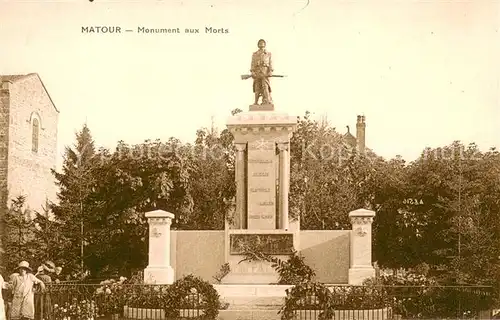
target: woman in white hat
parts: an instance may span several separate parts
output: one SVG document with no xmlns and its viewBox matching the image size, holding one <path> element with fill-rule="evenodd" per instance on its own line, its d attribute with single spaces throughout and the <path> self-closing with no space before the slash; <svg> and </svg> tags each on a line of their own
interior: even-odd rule
<svg viewBox="0 0 500 320">
<path fill-rule="evenodd" d="M 40 285 L 42 291 L 46 288 L 43 282 L 34 276 L 28 262 L 23 261 L 19 263 L 17 270 L 19 272 L 11 277 L 12 284 L 11 282 L 13 293 L 12 304 L 10 312 L 10 319 L 14 320 L 29 319 L 34 319 L 34 297 L 33 286 L 36 284 Z"/>
</svg>

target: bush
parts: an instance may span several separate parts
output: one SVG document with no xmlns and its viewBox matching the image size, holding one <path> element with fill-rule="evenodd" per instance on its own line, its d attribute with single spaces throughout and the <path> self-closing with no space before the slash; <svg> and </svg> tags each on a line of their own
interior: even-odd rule
<svg viewBox="0 0 500 320">
<path fill-rule="evenodd" d="M 269 257 L 269 259 L 272 263 L 272 267 L 275 269 L 279 276 L 278 284 L 287 285 L 294 285 L 306 282 L 310 282 L 315 275 L 315 273 L 313 269 L 305 263 L 303 256 L 294 251 L 288 260 L 284 261 L 274 257 Z"/>
<path fill-rule="evenodd" d="M 127 279 L 121 276 L 119 280 L 110 279 L 100 282 L 100 287 L 96 289 L 95 295 L 98 302 L 99 315 L 122 314 L 124 306 L 126 302 L 126 288 L 124 284 Z"/>
<path fill-rule="evenodd" d="M 213 275 L 213 279 L 218 283 L 221 283 L 222 279 L 230 273 L 230 267 L 229 263 L 224 263 L 221 267 L 220 269 L 214 277 Z"/>
<path fill-rule="evenodd" d="M 179 318 L 181 309 L 195 309 L 200 310 L 201 317 L 196 319 L 214 319 L 218 316 L 219 309 L 223 307 L 220 302 L 218 293 L 210 283 L 192 275 L 189 275 L 176 281 L 171 285 L 130 285 L 121 293 L 125 296 L 123 305 L 133 308 L 158 309 L 163 309 L 167 318 Z"/>
<path fill-rule="evenodd" d="M 180 309 L 203 309 L 203 319 L 216 319 L 221 307 L 220 298 L 218 293 L 210 283 L 192 275 L 188 275 L 183 278 L 176 281 L 168 288 L 165 312 L 166 316 L 175 318 L 179 316 Z"/>
<path fill-rule="evenodd" d="M 320 283 L 314 282 L 306 282 L 295 285 L 293 288 L 286 290 L 286 294 L 285 303 L 279 312 L 284 320 L 290 320 L 295 319 L 295 310 L 318 310 L 320 311 L 318 315 L 319 319 L 333 319 L 333 306 L 331 305 L 330 292 L 327 287 Z"/>
<path fill-rule="evenodd" d="M 124 293 L 124 305 L 133 308 L 158 309 L 165 309 L 169 294 L 169 286 L 161 285 L 129 285 Z"/>
</svg>

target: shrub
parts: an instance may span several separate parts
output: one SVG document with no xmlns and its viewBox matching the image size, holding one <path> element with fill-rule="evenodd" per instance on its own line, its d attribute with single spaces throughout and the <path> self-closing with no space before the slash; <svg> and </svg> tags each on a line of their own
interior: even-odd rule
<svg viewBox="0 0 500 320">
<path fill-rule="evenodd" d="M 303 256 L 294 251 L 288 260 L 284 261 L 274 257 L 269 257 L 269 261 L 272 261 L 272 266 L 277 272 L 279 276 L 278 284 L 289 285 L 294 285 L 306 282 L 310 282 L 315 275 L 315 273 L 313 269 L 305 263 Z"/>
<path fill-rule="evenodd" d="M 290 320 L 295 319 L 294 310 L 320 310 L 318 316 L 320 320 L 333 318 L 333 307 L 331 304 L 332 301 L 330 296 L 330 292 L 327 287 L 320 283 L 310 282 L 306 282 L 295 285 L 293 288 L 286 290 L 286 294 L 285 303 L 279 312 L 282 316 L 282 320 Z"/>
<path fill-rule="evenodd" d="M 213 279 L 218 283 L 221 283 L 222 279 L 228 274 L 230 273 L 230 267 L 229 263 L 226 263 L 222 265 L 220 269 L 214 277 L 213 275 Z"/>
<path fill-rule="evenodd" d="M 221 306 L 219 294 L 210 283 L 192 275 L 189 275 L 174 282 L 168 289 L 165 312 L 167 317 L 175 318 L 179 316 L 180 309 L 201 309 L 203 313 L 202 319 L 216 319 L 218 315 Z"/>
<path fill-rule="evenodd" d="M 167 305 L 165 304 L 168 299 L 169 291 L 169 285 L 147 285 L 143 284 L 141 285 L 129 285 L 124 293 L 125 296 L 124 299 L 125 300 L 124 305 L 133 308 L 158 309 L 165 309 Z"/>
<path fill-rule="evenodd" d="M 124 284 L 127 279 L 125 277 L 121 277 L 117 280 L 111 279 L 100 282 L 100 287 L 96 289 L 95 293 L 98 304 L 99 315 L 122 314 L 123 310 L 126 300 L 126 292 Z"/>
</svg>

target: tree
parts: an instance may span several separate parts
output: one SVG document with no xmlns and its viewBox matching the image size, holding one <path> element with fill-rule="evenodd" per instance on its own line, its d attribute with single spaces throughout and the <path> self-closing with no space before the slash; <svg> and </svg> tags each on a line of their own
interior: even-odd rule
<svg viewBox="0 0 500 320">
<path fill-rule="evenodd" d="M 93 204 L 89 199 L 90 194 L 97 178 L 93 171 L 96 167 L 99 160 L 95 155 L 94 141 L 89 128 L 85 123 L 82 129 L 76 135 L 76 142 L 73 148 L 68 146 L 65 150 L 62 172 L 53 171 L 59 190 L 58 195 L 58 204 L 51 204 L 51 209 L 53 212 L 56 220 L 60 225 L 60 230 L 63 238 L 61 252 L 64 252 L 64 262 L 66 266 L 72 269 L 79 268 L 82 274 L 85 268 L 84 263 L 84 246 L 87 241 L 85 237 L 85 223 L 86 217 L 92 209 Z"/>
<path fill-rule="evenodd" d="M 358 154 L 355 148 L 346 143 L 343 136 L 330 127 L 325 119 L 320 122 L 311 119 L 311 114 L 308 112 L 300 119 L 297 129 L 291 140 L 291 175 L 290 198 L 290 210 L 293 216 L 301 215 L 301 229 L 350 229 L 351 225 L 348 216 L 349 212 L 362 207 L 369 208 L 373 205 L 374 193 L 383 175 L 377 173 L 384 171 L 386 163 L 369 150 L 366 154 Z"/>
<path fill-rule="evenodd" d="M 290 212 L 293 218 L 300 216 L 302 229 L 327 229 L 347 227 L 348 221 L 345 213 L 343 218 L 339 213 L 342 208 L 335 206 L 334 201 L 338 204 L 337 197 L 343 197 L 337 191 L 343 189 L 339 182 L 342 178 L 340 160 L 345 147 L 339 134 L 332 128 L 321 126 L 318 122 L 311 119 L 311 114 L 308 111 L 298 124 L 297 129 L 290 142 L 291 171 L 290 192 Z"/>
<path fill-rule="evenodd" d="M 33 240 L 33 247 L 37 248 L 37 253 L 36 257 L 38 261 L 42 262 L 47 260 L 64 261 L 64 252 L 60 250 L 63 246 L 63 241 L 64 237 L 60 222 L 55 220 L 51 215 L 49 202 L 48 201 L 44 207 L 42 212 L 35 212 L 35 218 L 32 220 L 34 225 L 33 230 L 34 239 Z"/>
<path fill-rule="evenodd" d="M 197 138 L 193 149 L 195 154 L 194 162 L 196 174 L 192 175 L 190 179 L 190 188 L 194 202 L 192 223 L 187 227 L 200 230 L 207 229 L 223 230 L 225 220 L 233 206 L 233 199 L 235 195 L 234 166 L 234 152 L 232 144 L 233 138 L 231 134 L 225 129 L 220 135 L 213 126 L 211 130 L 203 129 L 197 131 Z"/>
<path fill-rule="evenodd" d="M 375 196 L 379 204 L 375 225 L 375 256 L 381 266 L 397 268 L 412 268 L 422 263 L 430 265 L 430 275 L 438 278 L 441 282 L 456 283 L 492 283 L 499 280 L 498 260 L 500 255 L 500 247 L 496 240 L 500 234 L 499 212 L 500 190 L 498 175 L 500 171 L 500 158 L 498 152 L 493 149 L 486 153 L 482 154 L 474 143 L 466 147 L 458 141 L 444 147 L 424 150 L 420 158 L 406 166 L 403 162 L 392 161 L 393 171 L 398 173 L 396 181 L 381 180 L 380 187 Z"/>
<path fill-rule="evenodd" d="M 37 254 L 38 252 L 36 244 L 34 245 L 33 223 L 30 217 L 30 211 L 25 208 L 25 196 L 18 196 L 17 198 L 13 199 L 8 211 L 3 218 L 3 223 L 5 227 L 4 232 L 2 235 L 2 240 L 4 248 L 4 255 L 3 266 L 9 271 L 13 270 L 21 260 L 32 261 L 37 258 Z"/>
<path fill-rule="evenodd" d="M 129 275 L 131 271 L 144 268 L 147 263 L 147 223 L 144 213 L 151 210 L 161 209 L 174 213 L 176 217 L 172 224 L 173 228 L 189 224 L 193 217 L 193 200 L 190 193 L 190 175 L 194 173 L 192 164 L 193 160 L 189 147 L 182 145 L 179 140 L 172 138 L 165 143 L 158 141 L 146 141 L 142 144 L 130 146 L 121 141 L 113 153 L 103 149 L 99 151 L 98 157 L 102 159 L 93 172 L 97 178 L 89 198 L 93 205 L 87 217 L 88 243 L 85 262 L 93 275 L 109 272 L 118 272 Z"/>
<path fill-rule="evenodd" d="M 500 154 L 494 149 L 482 154 L 475 144 L 470 144 L 466 150 L 463 145 L 456 144 L 454 149 L 464 150 L 456 158 L 455 162 L 459 174 L 450 182 L 450 188 L 456 196 L 443 200 L 443 206 L 448 213 L 450 228 L 445 234 L 450 238 L 450 246 L 443 252 L 450 261 L 446 265 L 445 271 L 442 275 L 443 280 L 451 282 L 467 283 L 500 284 L 500 275 L 499 270 L 500 249 L 498 238 L 500 234 L 500 223 L 498 219 L 500 212 L 500 183 L 499 179 L 500 167 Z"/>
<path fill-rule="evenodd" d="M 387 165 L 382 167 L 377 173 L 376 184 L 373 190 L 374 195 L 373 202 L 373 207 L 376 212 L 376 216 L 373 225 L 373 258 L 380 266 L 391 268 L 401 268 L 412 266 L 414 261 L 413 250 L 414 246 L 412 244 L 417 236 L 413 225 L 408 223 L 407 216 L 407 210 L 409 206 L 405 204 L 408 194 L 406 162 L 399 156 L 387 162 Z"/>
</svg>

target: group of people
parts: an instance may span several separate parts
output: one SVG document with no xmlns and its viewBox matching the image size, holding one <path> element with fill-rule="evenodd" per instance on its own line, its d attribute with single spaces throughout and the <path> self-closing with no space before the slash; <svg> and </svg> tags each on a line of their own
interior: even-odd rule
<svg viewBox="0 0 500 320">
<path fill-rule="evenodd" d="M 36 274 L 33 274 L 33 271 L 28 262 L 22 260 L 18 265 L 14 273 L 10 275 L 8 283 L 3 278 L 0 274 L 0 289 L 12 289 L 12 299 L 8 314 L 11 320 L 18 320 L 35 319 L 35 303 L 45 303 L 39 299 L 35 301 L 34 291 L 37 287 L 42 293 L 45 289 L 45 285 L 54 282 L 58 283 L 62 268 L 55 265 L 52 261 L 47 261 L 41 264 L 38 268 Z M 0 320 L 6 320 L 6 315 L 5 304 L 0 290 Z"/>
</svg>

